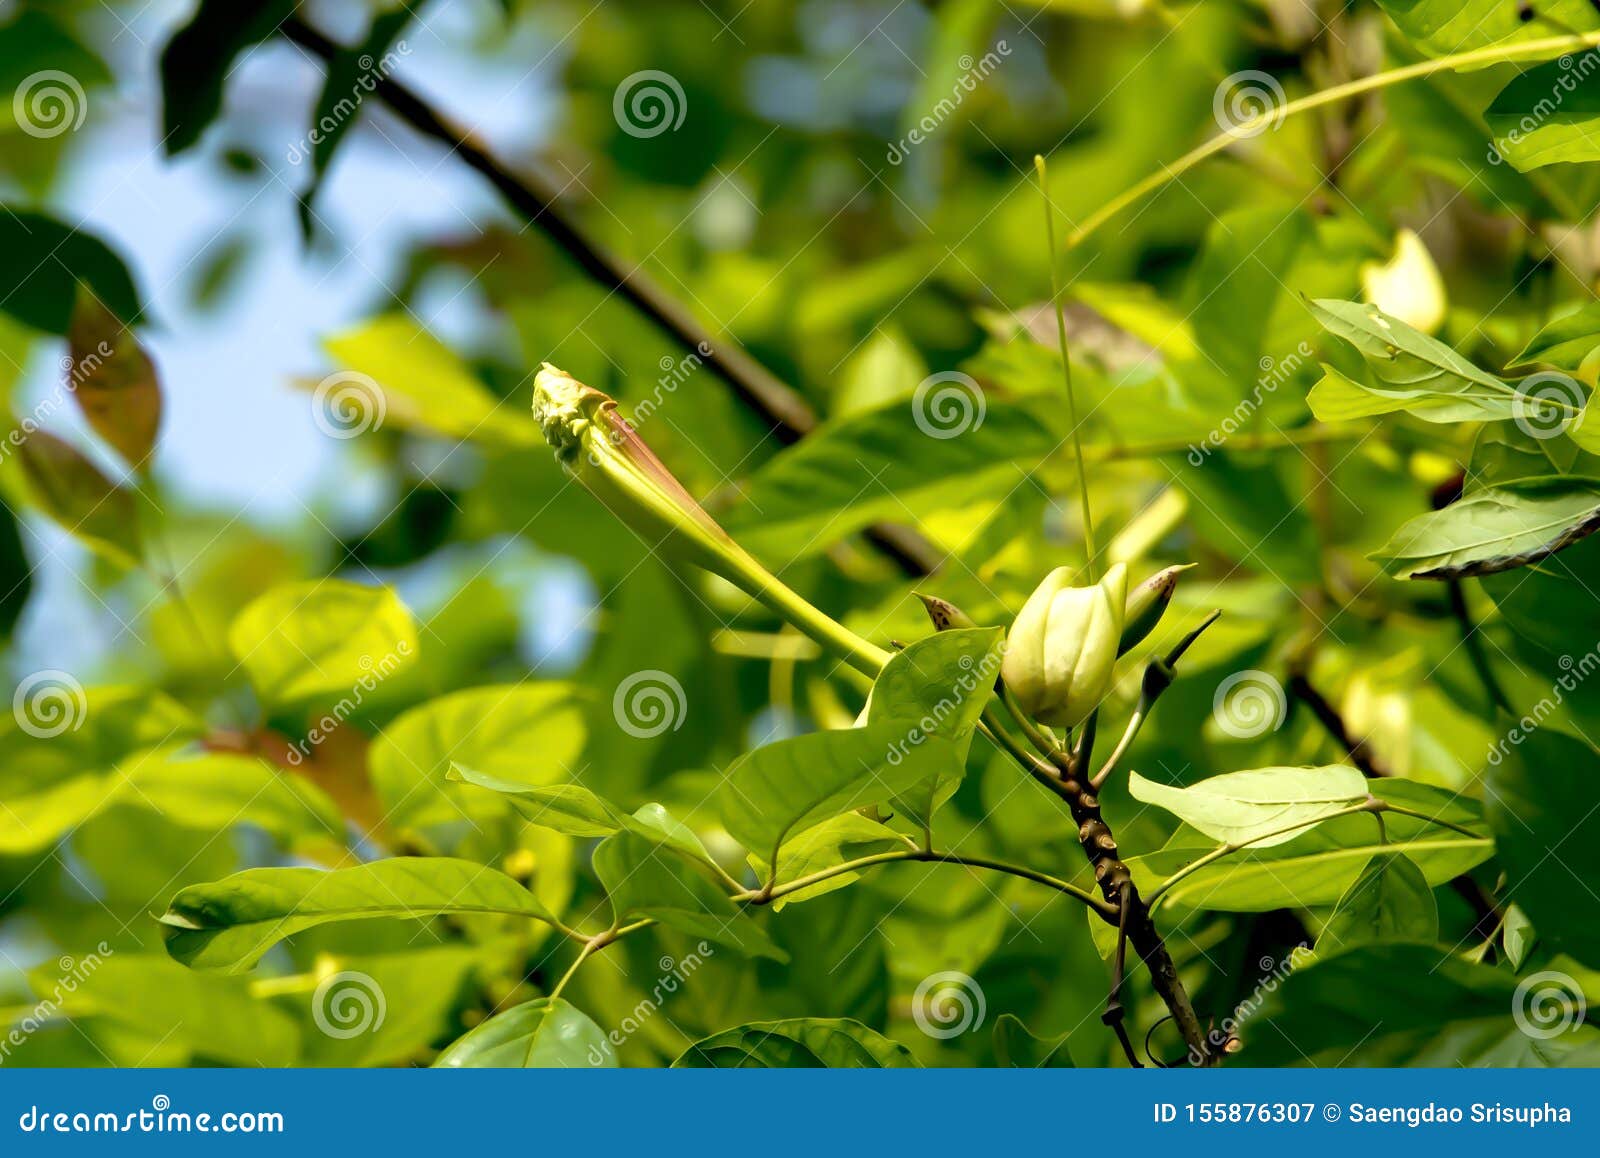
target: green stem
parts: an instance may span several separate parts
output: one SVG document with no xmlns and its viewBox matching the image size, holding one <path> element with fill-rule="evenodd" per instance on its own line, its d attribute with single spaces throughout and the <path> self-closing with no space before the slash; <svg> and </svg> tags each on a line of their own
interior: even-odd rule
<svg viewBox="0 0 1600 1158">
<path fill-rule="evenodd" d="M 1075 249 L 1117 215 L 1237 141 L 1254 135 L 1270 123 L 1384 88 L 1445 71 L 1524 59 L 1538 60 L 1600 46 L 1600 31 L 1488 46 L 1426 60 L 1340 84 L 1257 113 L 1196 147 L 1158 172 L 1154 172 L 1100 207 L 1069 234 L 1066 245 L 1068 250 Z"/>
<path fill-rule="evenodd" d="M 763 603 L 787 622 L 869 678 L 876 678 L 891 656 L 889 652 L 862 638 L 823 612 L 751 559 L 751 567 L 724 574 L 747 594 Z"/>
<path fill-rule="evenodd" d="M 1115 910 L 1101 899 L 1067 882 L 1029 867 L 986 857 L 976 857 L 925 849 L 896 849 L 857 858 L 783 883 L 766 890 L 750 890 L 732 897 L 736 902 L 761 905 L 841 875 L 878 865 L 902 862 L 939 863 L 986 869 L 1038 883 L 1078 900 L 1107 918 L 1115 916 Z"/>
<path fill-rule="evenodd" d="M 1050 264 L 1051 306 L 1055 320 L 1077 472 L 1089 580 L 1091 584 L 1098 581 L 1098 559 L 1087 483 L 1084 457 L 1073 384 L 1069 346 L 1062 303 L 1054 224 L 1055 215 L 1048 188 L 1046 165 L 1043 157 L 1036 155 L 1034 160 L 1044 204 L 1047 241 Z"/>
</svg>

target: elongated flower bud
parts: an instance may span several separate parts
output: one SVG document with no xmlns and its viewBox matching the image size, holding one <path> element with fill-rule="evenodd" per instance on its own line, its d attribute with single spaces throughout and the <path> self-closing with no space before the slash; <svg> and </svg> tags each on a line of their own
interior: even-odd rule
<svg viewBox="0 0 1600 1158">
<path fill-rule="evenodd" d="M 1117 563 L 1095 586 L 1071 587 L 1071 570 L 1062 567 L 1050 573 L 1028 600 L 1012 625 L 1002 666 L 1002 677 L 1024 711 L 1043 724 L 1072 728 L 1083 722 L 1100 702 L 1110 686 L 1127 602 L 1126 567 Z"/>
<path fill-rule="evenodd" d="M 618 412 L 614 399 L 546 363 L 535 378 L 533 413 L 565 469 L 652 548 L 686 560 L 722 576 L 867 675 L 875 676 L 889 658 L 888 653 L 849 631 L 794 592 L 732 540 L 650 450 Z"/>
<path fill-rule="evenodd" d="M 936 631 L 975 628 L 979 626 L 972 618 L 954 604 L 944 599 L 919 592 L 913 592 L 923 605 Z"/>
<path fill-rule="evenodd" d="M 1124 623 L 1117 654 L 1123 655 L 1144 640 L 1160 621 L 1171 602 L 1178 579 L 1183 572 L 1192 568 L 1194 563 L 1169 567 L 1154 574 L 1129 593 L 1124 616 Z"/>
</svg>

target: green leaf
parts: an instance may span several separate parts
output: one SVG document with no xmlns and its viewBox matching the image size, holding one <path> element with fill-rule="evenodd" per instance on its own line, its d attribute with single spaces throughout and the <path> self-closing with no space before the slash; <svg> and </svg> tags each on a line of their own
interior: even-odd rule
<svg viewBox="0 0 1600 1158">
<path fill-rule="evenodd" d="M 237 615 L 228 629 L 228 645 L 246 671 L 258 695 L 271 706 L 283 706 L 350 698 L 359 704 L 362 694 L 415 659 L 418 648 L 417 629 L 410 613 L 391 589 L 325 579 L 279 586 L 254 600 Z"/>
<path fill-rule="evenodd" d="M 81 290 L 69 327 L 69 386 L 89 426 L 130 464 L 139 468 L 153 451 L 162 415 L 162 395 L 154 366 L 133 332 L 88 290 Z"/>
<path fill-rule="evenodd" d="M 996 1064 L 1006 1068 L 1075 1068 L 1067 1047 L 1068 1033 L 1052 1039 L 1041 1038 L 1030 1032 L 1022 1021 L 1014 1015 L 1007 1013 L 997 1019 L 993 1033 L 993 1042 Z"/>
<path fill-rule="evenodd" d="M 902 843 L 898 834 L 891 828 L 857 812 L 847 812 L 805 829 L 784 842 L 774 874 L 770 862 L 752 852 L 750 860 L 763 880 L 791 881 L 834 866 L 854 857 L 882 851 Z M 840 874 L 786 895 L 772 903 L 775 911 L 790 903 L 811 899 L 848 885 L 860 878 L 858 872 Z"/>
<path fill-rule="evenodd" d="M 1418 943 L 1386 942 L 1369 944 L 1300 965 L 1269 995 L 1262 1011 L 1244 1021 L 1239 1032 L 1245 1048 L 1238 1058 L 1245 1065 L 1443 1065 L 1480 1064 L 1469 1060 L 1487 1042 L 1492 1046 L 1510 1037 L 1522 1056 L 1498 1064 L 1552 1064 L 1538 1056 L 1528 1056 L 1528 1044 L 1552 1050 L 1593 1037 L 1593 1030 L 1569 1020 L 1567 1031 L 1540 1041 L 1525 1034 L 1515 1018 L 1529 1012 L 1529 996 L 1518 992 L 1519 980 L 1507 971 L 1467 961 L 1444 947 Z M 1555 986 L 1531 997 L 1541 1003 L 1562 996 Z M 1566 1001 L 1583 999 L 1576 985 L 1564 994 Z M 1476 1049 L 1466 1048 L 1466 1041 L 1476 1039 Z"/>
<path fill-rule="evenodd" d="M 1513 367 L 1541 363 L 1574 373 L 1600 345 L 1600 301 L 1592 301 L 1544 326 L 1511 363 Z"/>
<path fill-rule="evenodd" d="M 448 913 L 486 913 L 528 917 L 554 925 L 556 919 L 527 889 L 503 873 L 468 861 L 449 858 L 394 858 L 349 868 L 328 871 L 308 868 L 250 868 L 216 882 L 188 887 L 177 893 L 160 922 L 168 927 L 167 948 L 173 957 L 192 967 L 237 973 L 248 970 L 267 950 L 284 938 L 329 922 L 377 918 L 412 919 Z"/>
<path fill-rule="evenodd" d="M 874 682 L 868 717 L 870 722 L 899 721 L 911 736 L 937 736 L 954 744 L 961 759 L 936 777 L 919 784 L 913 792 L 895 796 L 893 806 L 922 825 L 929 824 L 937 808 L 955 791 L 965 773 L 965 761 L 973 734 L 986 705 L 990 702 L 998 673 L 1003 632 L 1000 628 L 942 630 L 913 644 L 892 656 Z"/>
<path fill-rule="evenodd" d="M 1373 856 L 1336 906 L 1317 939 L 1318 953 L 1331 952 L 1368 942 L 1397 940 L 1431 942 L 1438 938 L 1439 928 L 1437 905 L 1430 886 L 1418 866 L 1401 852 Z"/>
<path fill-rule="evenodd" d="M 0 208 L 0 251 L 8 255 L 0 274 L 0 309 L 32 327 L 56 334 L 67 334 L 82 285 L 117 317 L 130 324 L 139 320 L 142 310 L 135 284 L 122 258 L 91 232 L 34 212 L 8 206 Z"/>
<path fill-rule="evenodd" d="M 609 895 L 617 922 L 644 917 L 704 939 L 731 947 L 746 955 L 771 957 L 781 961 L 788 957 L 749 916 L 745 915 L 724 891 L 679 858 L 660 856 L 657 842 L 625 831 L 606 838 L 594 851 L 594 870 Z"/>
<path fill-rule="evenodd" d="M 155 751 L 124 761 L 105 781 L 107 796 L 101 807 L 114 802 L 151 809 L 173 823 L 186 828 L 220 831 L 241 823 L 253 823 L 286 843 L 299 844 L 314 840 L 343 840 L 344 820 L 334 803 L 320 790 L 301 777 L 281 770 L 256 757 L 223 753 L 206 753 L 186 756 L 170 751 Z"/>
<path fill-rule="evenodd" d="M 1135 799 L 1164 808 L 1210 837 L 1226 843 L 1252 842 L 1252 847 L 1265 848 L 1292 840 L 1306 827 L 1368 796 L 1367 781 L 1360 771 L 1346 764 L 1317 767 L 1276 767 L 1218 775 L 1184 788 L 1158 784 L 1130 770 L 1129 790 Z"/>
<path fill-rule="evenodd" d="M 1165 893 L 1161 902 L 1174 908 L 1239 912 L 1263 912 L 1281 908 L 1333 906 L 1347 893 L 1372 857 L 1401 852 L 1416 864 L 1431 888 L 1436 887 L 1490 858 L 1495 847 L 1474 801 L 1444 790 L 1393 778 L 1370 781 L 1367 787 L 1376 797 L 1462 826 L 1482 836 L 1467 836 L 1422 819 L 1391 812 L 1384 817 L 1389 843 L 1381 842 L 1374 817 L 1353 815 L 1328 820 L 1285 843 L 1259 852 L 1253 847 L 1186 876 Z M 1144 891 L 1210 850 L 1196 834 L 1179 832 L 1168 849 L 1128 862 Z"/>
<path fill-rule="evenodd" d="M 960 767 L 961 757 L 954 745 L 934 735 L 916 742 L 904 723 L 894 720 L 869 723 L 863 727 L 813 733 L 759 747 L 734 763 L 715 795 L 718 812 L 727 830 L 742 846 L 771 863 L 786 838 L 826 818 L 898 797 L 925 780 Z"/>
<path fill-rule="evenodd" d="M 1400 527 L 1386 545 L 1372 555 L 1391 574 L 1404 579 L 1446 579 L 1487 575 L 1533 564 L 1588 536 L 1600 525 L 1600 482 L 1579 478 L 1544 477 L 1518 480 L 1479 490 L 1438 511 L 1418 516 Z"/>
<path fill-rule="evenodd" d="M 1498 154 L 1521 173 L 1554 163 L 1582 163 L 1600 159 L 1600 87 L 1587 76 L 1574 74 L 1571 59 L 1538 64 L 1515 77 L 1497 95 L 1484 114 Z M 1594 60 L 1592 49 L 1579 59 Z"/>
<path fill-rule="evenodd" d="M 17 453 L 32 498 L 53 521 L 102 555 L 123 566 L 136 566 L 144 553 L 136 494 L 113 483 L 85 456 L 69 444 L 42 431 L 34 431 L 22 440 Z"/>
<path fill-rule="evenodd" d="M 707 1037 L 690 1046 L 673 1064 L 673 1068 L 914 1068 L 918 1065 L 908 1049 L 854 1020 L 842 1019 L 796 1018 L 775 1021 L 753 1022 Z"/>
<path fill-rule="evenodd" d="M 368 761 L 372 780 L 395 825 L 422 827 L 505 815 L 508 803 L 479 791 L 464 790 L 446 781 L 453 763 L 500 782 L 537 786 L 570 780 L 579 762 L 586 736 L 581 703 L 568 683 L 552 682 L 488 686 L 451 693 L 409 710 L 392 722 L 370 749 Z"/>
<path fill-rule="evenodd" d="M 1600 898 L 1596 897 L 1595 882 L 1600 880 L 1600 813 L 1589 804 L 1600 781 L 1600 757 L 1588 744 L 1550 729 L 1518 725 L 1511 734 L 1514 742 L 1496 749 L 1504 753 L 1498 761 L 1491 759 L 1484 785 L 1485 815 L 1496 839 L 1497 853 L 1508 880 L 1507 898 L 1516 902 L 1537 928 L 1542 941 L 1591 965 L 1600 963 Z"/>
<path fill-rule="evenodd" d="M 160 62 L 163 102 L 163 146 L 168 156 L 176 156 L 196 143 L 204 130 L 220 114 L 225 80 L 232 74 L 237 57 L 275 32 L 294 12 L 298 0 L 203 0 L 189 23 L 177 31 L 162 51 Z"/>
<path fill-rule="evenodd" d="M 41 996 L 62 998 L 62 1010 L 68 1017 L 104 1022 L 156 1044 L 174 1045 L 197 1064 L 276 1067 L 294 1065 L 299 1055 L 300 1029 L 289 1015 L 253 995 L 242 979 L 193 973 L 160 956 L 116 955 L 84 957 L 73 971 L 76 985 L 67 990 L 53 963 L 34 971 L 32 980 Z"/>
<path fill-rule="evenodd" d="M 472 370 L 452 351 L 407 314 L 383 315 L 323 341 L 332 359 L 359 377 L 353 384 L 367 393 L 375 389 L 381 394 L 374 425 L 391 422 L 403 428 L 518 447 L 543 447 L 543 434 L 524 401 L 518 404 L 494 396 Z M 338 375 L 323 382 L 337 382 Z"/>
<path fill-rule="evenodd" d="M 723 525 L 740 543 L 760 556 L 797 557 L 819 553 L 841 538 L 880 520 L 897 520 L 971 502 L 986 493 L 1005 494 L 1060 445 L 1060 435 L 1051 429 L 1042 406 L 987 398 L 975 381 L 952 379 L 924 390 L 918 397 L 826 423 L 800 442 L 780 452 L 750 477 L 743 502 L 723 519 Z"/>
<path fill-rule="evenodd" d="M 1541 0 L 1533 9 L 1535 20 L 1523 21 L 1518 4 L 1506 4 L 1498 0 L 1379 0 L 1380 5 L 1409 40 L 1431 57 L 1471 51 L 1489 46 L 1557 36 L 1569 29 L 1588 31 L 1600 26 L 1592 6 L 1584 0 Z"/>
<path fill-rule="evenodd" d="M 617 1064 L 614 1050 L 604 1031 L 587 1016 L 562 998 L 540 997 L 494 1015 L 448 1046 L 433 1063 L 434 1068 L 614 1068 Z"/>
<path fill-rule="evenodd" d="M 1448 346 L 1369 304 L 1323 299 L 1309 303 L 1313 314 L 1328 332 L 1351 344 L 1360 352 L 1373 379 L 1358 381 L 1327 365 L 1324 376 L 1307 397 L 1314 414 L 1323 421 L 1333 422 L 1403 410 L 1432 423 L 1451 423 L 1460 421 L 1512 419 L 1518 414 L 1519 398 L 1517 390 L 1477 367 Z"/>
<path fill-rule="evenodd" d="M 528 786 L 453 764 L 445 779 L 465 782 L 500 793 L 531 823 L 576 837 L 606 836 L 626 830 L 660 845 L 677 850 L 695 860 L 708 863 L 712 858 L 697 835 L 658 803 L 647 803 L 631 814 L 580 785 Z"/>
</svg>

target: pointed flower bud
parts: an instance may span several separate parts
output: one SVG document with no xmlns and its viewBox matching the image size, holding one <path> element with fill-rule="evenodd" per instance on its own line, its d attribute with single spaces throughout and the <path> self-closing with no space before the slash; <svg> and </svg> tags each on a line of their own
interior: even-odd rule
<svg viewBox="0 0 1600 1158">
<path fill-rule="evenodd" d="M 853 633 L 803 599 L 733 541 L 650 450 L 618 412 L 615 400 L 546 363 L 535 378 L 533 412 L 561 464 L 618 518 L 639 534 L 650 548 L 692 562 L 728 580 L 864 673 L 874 677 L 889 659 L 888 653 Z"/>
<path fill-rule="evenodd" d="M 979 625 L 957 606 L 946 600 L 919 592 L 913 592 L 922 603 L 936 631 L 977 628 Z"/>
<path fill-rule="evenodd" d="M 1002 677 L 1024 711 L 1043 724 L 1072 728 L 1083 722 L 1101 701 L 1110 687 L 1127 601 L 1126 567 L 1117 563 L 1095 586 L 1071 587 L 1071 570 L 1062 567 L 1050 573 L 1028 600 L 1012 625 L 1002 666 Z"/>
<path fill-rule="evenodd" d="M 1169 567 L 1154 574 L 1129 593 L 1125 611 L 1123 628 L 1117 655 L 1123 655 L 1144 640 L 1160 621 L 1171 602 L 1178 579 L 1184 571 L 1192 568 L 1194 563 Z"/>
</svg>

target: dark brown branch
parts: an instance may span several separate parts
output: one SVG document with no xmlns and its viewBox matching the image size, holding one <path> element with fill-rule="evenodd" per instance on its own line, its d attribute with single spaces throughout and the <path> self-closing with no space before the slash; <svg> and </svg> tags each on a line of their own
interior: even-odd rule
<svg viewBox="0 0 1600 1158">
<path fill-rule="evenodd" d="M 791 444 L 815 428 L 819 419 L 806 400 L 755 360 L 733 339 L 716 337 L 639 266 L 630 267 L 587 235 L 558 205 L 559 191 L 532 173 L 513 174 L 461 129 L 451 124 L 409 88 L 388 76 L 374 77 L 372 91 L 402 120 L 420 133 L 438 140 L 491 183 L 512 206 L 560 248 L 601 287 L 620 296 L 683 347 L 695 353 L 754 412 L 761 416 L 780 443 Z M 912 528 L 882 524 L 867 530 L 868 539 L 910 575 L 928 574 L 943 561 L 937 550 Z M 291 41 L 326 62 L 332 62 L 340 46 L 298 17 L 291 17 L 279 29 Z"/>
</svg>

